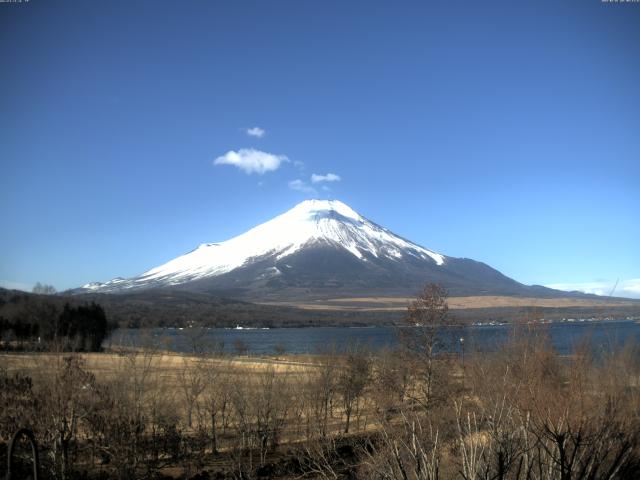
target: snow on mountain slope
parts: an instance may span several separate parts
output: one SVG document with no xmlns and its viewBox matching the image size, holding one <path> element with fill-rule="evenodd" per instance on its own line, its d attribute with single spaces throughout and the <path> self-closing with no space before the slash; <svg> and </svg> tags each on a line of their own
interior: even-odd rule
<svg viewBox="0 0 640 480">
<path fill-rule="evenodd" d="M 306 247 L 321 243 L 333 245 L 344 249 L 363 262 L 367 262 L 370 256 L 400 261 L 411 257 L 442 266 L 448 261 L 446 257 L 408 241 L 366 219 L 340 201 L 316 200 L 306 200 L 287 212 L 240 235 L 224 242 L 202 244 L 196 249 L 131 279 L 117 278 L 105 283 L 89 283 L 82 288 L 86 291 L 108 292 L 150 287 L 175 285 L 217 276 L 230 272 L 237 268 L 251 264 L 256 259 L 272 256 L 279 260 L 302 250 Z M 271 274 L 278 274 L 277 268 L 272 268 Z"/>
</svg>

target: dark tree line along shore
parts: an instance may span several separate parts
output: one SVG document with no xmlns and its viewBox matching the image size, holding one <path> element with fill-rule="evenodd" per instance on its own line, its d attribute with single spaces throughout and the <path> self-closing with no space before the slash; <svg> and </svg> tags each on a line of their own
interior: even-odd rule
<svg viewBox="0 0 640 480">
<path fill-rule="evenodd" d="M 0 317 L 0 348 L 7 350 L 48 350 L 57 349 L 79 351 L 100 351 L 103 343 L 113 327 L 108 321 L 103 308 L 94 302 L 84 305 L 72 306 L 66 303 L 61 308 L 56 304 L 45 300 L 31 299 L 11 305 L 4 309 L 14 314 L 10 318 Z"/>
</svg>

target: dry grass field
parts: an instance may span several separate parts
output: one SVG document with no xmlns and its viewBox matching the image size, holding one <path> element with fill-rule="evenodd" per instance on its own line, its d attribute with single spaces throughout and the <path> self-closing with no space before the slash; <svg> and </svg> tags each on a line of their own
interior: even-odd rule
<svg viewBox="0 0 640 480">
<path fill-rule="evenodd" d="M 449 308 L 453 310 L 511 307 L 551 308 L 582 307 L 602 308 L 613 307 L 638 306 L 639 302 L 631 300 L 620 299 L 574 298 L 544 298 L 497 296 L 469 296 L 465 297 L 448 297 Z M 358 297 L 356 298 L 341 298 L 317 300 L 310 302 L 277 302 L 265 303 L 270 305 L 293 306 L 303 309 L 312 310 L 366 311 L 406 311 L 407 307 L 414 299 L 409 297 Z"/>
<path fill-rule="evenodd" d="M 142 352 L 128 352 L 124 353 L 106 352 L 104 353 L 75 353 L 83 362 L 83 368 L 95 375 L 98 381 L 113 380 L 118 374 L 131 370 L 133 361 L 139 368 L 146 367 L 148 376 L 157 376 L 162 382 L 161 387 L 167 396 L 178 395 L 180 375 L 186 370 L 195 368 L 212 369 L 232 377 L 245 378 L 258 375 L 268 371 L 274 371 L 279 375 L 295 379 L 319 368 L 315 357 L 310 355 L 269 357 L 259 358 L 236 356 L 223 359 L 168 352 L 153 352 L 149 355 Z M 68 353 L 52 353 L 46 352 L 14 353 L 2 352 L 0 356 L 0 367 L 9 372 L 22 372 L 36 379 L 49 377 L 54 371 L 58 370 Z"/>
</svg>

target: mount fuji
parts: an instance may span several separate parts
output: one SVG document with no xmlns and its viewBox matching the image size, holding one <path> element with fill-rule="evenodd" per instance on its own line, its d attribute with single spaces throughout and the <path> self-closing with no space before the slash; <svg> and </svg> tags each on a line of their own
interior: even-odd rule
<svg viewBox="0 0 640 480">
<path fill-rule="evenodd" d="M 205 243 L 190 252 L 132 278 L 117 278 L 105 283 L 89 283 L 74 293 L 121 293 L 160 288 L 167 288 L 211 293 L 253 300 L 291 300 L 303 298 L 327 298 L 339 296 L 414 295 L 426 282 L 437 282 L 447 288 L 451 295 L 495 295 L 553 297 L 567 294 L 538 286 L 523 285 L 483 263 L 469 259 L 445 256 L 403 238 L 367 219 L 342 202 L 334 200 L 306 200 L 281 215 L 229 240 L 219 243 Z"/>
</svg>

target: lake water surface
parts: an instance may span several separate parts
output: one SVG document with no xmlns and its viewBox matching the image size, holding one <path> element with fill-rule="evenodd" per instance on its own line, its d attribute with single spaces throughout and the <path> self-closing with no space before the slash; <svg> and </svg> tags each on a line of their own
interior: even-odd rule
<svg viewBox="0 0 640 480">
<path fill-rule="evenodd" d="M 148 331 L 125 329 L 116 330 L 106 344 L 139 345 L 150 340 L 161 347 L 178 352 L 192 352 L 194 341 L 200 346 L 210 346 L 221 343 L 226 351 L 234 352 L 241 346 L 252 354 L 272 354 L 277 351 L 284 351 L 288 353 L 319 353 L 334 347 L 340 351 L 353 344 L 358 344 L 377 349 L 397 344 L 397 327 L 378 327 L 331 327 L 252 329 L 209 329 L 197 331 L 187 329 L 159 328 Z M 626 341 L 640 341 L 640 323 L 630 320 L 612 320 L 608 321 L 582 321 L 554 323 L 535 326 L 547 332 L 556 351 L 562 355 L 570 354 L 581 342 L 588 341 L 595 353 L 622 346 Z M 461 351 L 460 338 L 464 339 L 465 352 L 477 350 L 498 350 L 514 331 L 514 325 L 504 324 L 446 328 L 442 334 L 450 351 Z"/>
</svg>

